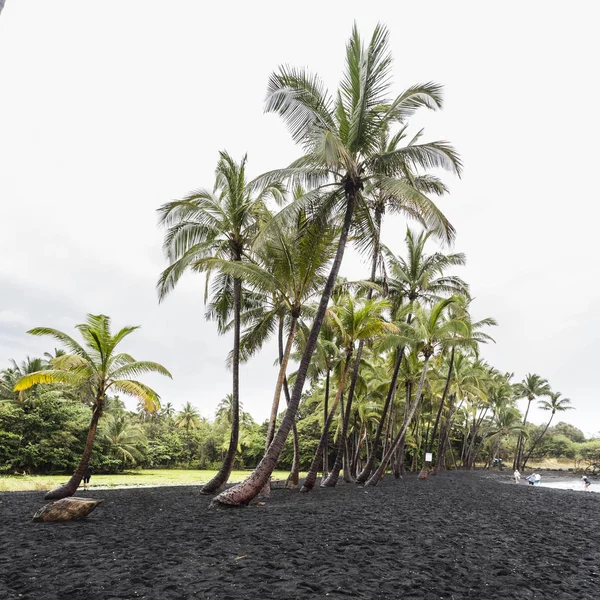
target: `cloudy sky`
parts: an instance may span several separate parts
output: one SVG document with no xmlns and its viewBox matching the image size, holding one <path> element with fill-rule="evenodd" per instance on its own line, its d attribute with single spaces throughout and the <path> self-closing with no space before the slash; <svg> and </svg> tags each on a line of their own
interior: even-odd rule
<svg viewBox="0 0 600 600">
<path fill-rule="evenodd" d="M 521 2 L 360 2 L 247 2 L 48 0 L 7 0 L 0 22 L 0 365 L 54 348 L 53 340 L 27 336 L 26 329 L 43 324 L 68 331 L 89 312 L 111 314 L 115 325 L 140 324 L 141 331 L 129 338 L 129 350 L 138 358 L 160 361 L 172 371 L 175 380 L 150 379 L 164 400 L 179 406 L 189 400 L 208 418 L 230 387 L 230 375 L 223 366 L 231 342 L 203 320 L 203 286 L 199 276 L 187 276 L 161 306 L 154 291 L 157 277 L 166 264 L 161 251 L 162 232 L 157 228 L 155 208 L 196 188 L 212 185 L 218 150 L 225 149 L 238 158 L 247 151 L 252 174 L 286 165 L 299 154 L 280 119 L 262 112 L 268 74 L 281 63 L 311 67 L 334 89 L 343 66 L 344 45 L 355 19 L 366 36 L 379 21 L 390 27 L 397 92 L 417 82 L 434 80 L 445 85 L 445 110 L 413 117 L 414 130 L 425 126 L 428 139 L 449 139 L 461 153 L 465 166 L 463 179 L 447 178 L 452 194 L 440 204 L 458 231 L 455 249 L 467 253 L 468 265 L 459 273 L 472 284 L 474 317 L 494 316 L 501 324 L 494 333 L 497 344 L 484 349 L 484 357 L 499 369 L 514 372 L 517 381 L 530 371 L 544 376 L 578 408 L 563 417 L 589 434 L 600 432 L 597 361 L 600 332 L 597 239 L 599 208 L 593 181 L 600 139 L 597 3 Z M 273 347 L 241 369 L 243 407 L 259 419 L 267 417 L 275 376 Z M 394 219 L 386 224 L 385 240 L 399 252 L 406 224 Z M 342 271 L 349 277 L 363 277 L 367 268 L 350 255 Z M 533 421 L 541 423 L 548 415 L 534 410 Z"/>
</svg>

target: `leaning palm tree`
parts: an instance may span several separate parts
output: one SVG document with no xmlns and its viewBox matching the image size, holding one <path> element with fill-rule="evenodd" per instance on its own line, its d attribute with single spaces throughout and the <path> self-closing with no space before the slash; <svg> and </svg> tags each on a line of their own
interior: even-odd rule
<svg viewBox="0 0 600 600">
<path fill-rule="evenodd" d="M 295 219 L 297 214 L 308 207 L 313 207 L 321 215 L 337 212 L 343 219 L 336 252 L 301 359 L 287 411 L 267 452 L 255 470 L 245 481 L 216 497 L 215 503 L 238 506 L 248 504 L 260 491 L 271 475 L 294 421 L 312 356 L 342 261 L 356 206 L 364 201 L 363 191 L 366 185 L 375 184 L 383 193 L 398 196 L 402 194 L 404 199 L 431 229 L 446 227 L 446 238 L 453 238 L 453 229 L 441 221 L 437 207 L 422 193 L 408 185 L 400 178 L 382 174 L 384 163 L 392 172 L 394 165 L 407 162 L 417 167 L 442 167 L 456 172 L 460 170 L 460 161 L 451 146 L 443 141 L 406 146 L 389 153 L 380 154 L 378 142 L 383 131 L 389 131 L 390 125 L 404 121 L 420 107 L 440 108 L 439 87 L 432 84 L 415 86 L 394 99 L 389 97 L 392 65 L 387 30 L 381 26 L 376 27 L 369 44 L 365 48 L 355 25 L 347 46 L 346 57 L 346 71 L 336 96 L 330 96 L 319 77 L 294 68 L 282 67 L 270 77 L 266 110 L 281 115 L 287 123 L 295 141 L 302 145 L 305 153 L 288 168 L 275 171 L 263 176 L 264 181 L 279 180 L 283 177 L 306 186 L 310 191 L 279 213 L 278 220 Z"/>
<path fill-rule="evenodd" d="M 45 499 L 58 499 L 71 496 L 75 493 L 87 468 L 92 451 L 99 420 L 103 413 L 107 394 L 111 391 L 124 393 L 144 402 L 148 409 L 154 411 L 160 408 L 159 395 L 148 386 L 129 377 L 155 372 L 170 377 L 169 371 L 158 363 L 146 361 L 137 361 L 128 354 L 116 352 L 117 346 L 129 335 L 139 328 L 130 326 L 123 328 L 113 335 L 110 328 L 110 318 L 104 315 L 95 315 L 87 314 L 86 323 L 75 325 L 84 340 L 82 345 L 67 334 L 55 329 L 43 327 L 31 329 L 28 333 L 38 336 L 49 335 L 62 343 L 68 353 L 52 360 L 50 369 L 42 370 L 23 376 L 14 387 L 15 391 L 28 389 L 37 384 L 69 384 L 84 390 L 93 412 L 84 450 L 80 463 L 68 482 L 52 490 L 45 495 Z"/>
<path fill-rule="evenodd" d="M 532 401 L 539 396 L 550 396 L 551 390 L 547 380 L 542 378 L 536 374 L 527 374 L 525 378 L 521 383 L 515 384 L 514 388 L 515 398 L 527 398 L 528 402 L 522 424 L 524 429 L 527 422 L 528 415 Z M 517 448 L 514 461 L 513 468 L 518 469 L 524 469 L 522 462 L 524 450 L 524 434 L 520 432 L 517 444 Z"/>
<path fill-rule="evenodd" d="M 234 336 L 232 358 L 232 423 L 229 447 L 222 466 L 213 479 L 203 486 L 202 492 L 208 494 L 218 491 L 227 481 L 233 466 L 238 446 L 239 426 L 240 317 L 242 306 L 242 279 L 223 272 L 214 261 L 221 260 L 240 262 L 246 260 L 260 228 L 260 224 L 269 217 L 265 202 L 270 198 L 282 201 L 281 187 L 275 182 L 260 184 L 248 181 L 246 177 L 246 156 L 238 164 L 225 152 L 221 152 L 217 167 L 214 187 L 212 191 L 202 189 L 193 192 L 181 200 L 170 202 L 159 208 L 160 223 L 167 228 L 164 244 L 165 252 L 171 264 L 161 275 L 158 285 L 159 298 L 163 299 L 175 286 L 186 271 L 205 272 L 207 289 L 212 275 L 216 274 L 212 284 L 212 299 L 208 311 L 209 317 L 216 318 L 220 332 L 226 331 L 233 316 Z"/>
<path fill-rule="evenodd" d="M 557 412 L 562 412 L 573 409 L 575 407 L 569 406 L 572 401 L 568 398 L 563 398 L 561 392 L 553 392 L 548 395 L 550 399 L 549 401 L 543 400 L 538 401 L 539 408 L 552 412 L 550 418 L 541 434 L 535 439 L 529 451 L 522 462 L 522 468 L 525 469 L 528 462 L 533 453 L 535 448 L 545 435 L 554 417 Z"/>
</svg>

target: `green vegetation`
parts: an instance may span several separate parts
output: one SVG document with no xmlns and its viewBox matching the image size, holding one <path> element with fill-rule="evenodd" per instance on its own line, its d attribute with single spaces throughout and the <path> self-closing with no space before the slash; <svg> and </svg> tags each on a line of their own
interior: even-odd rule
<svg viewBox="0 0 600 600">
<path fill-rule="evenodd" d="M 204 484 L 217 474 L 217 470 L 205 470 L 201 471 L 177 469 L 149 469 L 136 471 L 127 471 L 118 474 L 102 475 L 93 475 L 90 489 L 123 487 L 150 486 L 195 485 Z M 60 475 L 0 475 L 0 492 L 15 491 L 37 491 L 55 487 L 64 482 L 66 476 Z M 230 482 L 236 482 L 241 481 L 248 475 L 248 471 L 233 470 L 230 476 Z M 274 471 L 273 480 L 280 480 L 287 478 L 287 471 Z"/>
</svg>

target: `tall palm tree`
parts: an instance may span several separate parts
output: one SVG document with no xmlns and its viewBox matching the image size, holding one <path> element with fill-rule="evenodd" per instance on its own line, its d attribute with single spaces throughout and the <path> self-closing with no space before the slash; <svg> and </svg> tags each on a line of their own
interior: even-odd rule
<svg viewBox="0 0 600 600">
<path fill-rule="evenodd" d="M 516 399 L 523 398 L 527 398 L 528 402 L 522 424 L 524 429 L 527 422 L 528 415 L 532 401 L 539 396 L 549 396 L 551 390 L 547 380 L 542 378 L 536 374 L 527 374 L 525 378 L 521 383 L 515 384 L 514 391 Z M 524 450 L 524 434 L 520 432 L 517 444 L 517 450 L 515 456 L 513 467 L 515 469 L 524 469 L 522 462 Z"/>
<path fill-rule="evenodd" d="M 146 361 L 137 361 L 128 354 L 116 352 L 117 346 L 139 327 L 126 326 L 115 334 L 111 333 L 110 318 L 104 315 L 95 315 L 87 314 L 86 323 L 75 325 L 84 340 L 82 345 L 67 334 L 55 329 L 43 327 L 31 329 L 28 333 L 38 336 L 50 335 L 63 344 L 68 353 L 52 360 L 50 369 L 42 370 L 24 376 L 16 383 L 15 391 L 28 389 L 37 384 L 69 384 L 85 389 L 93 411 L 84 451 L 80 463 L 69 481 L 47 493 L 44 498 L 54 500 L 70 496 L 75 493 L 88 466 L 99 421 L 104 409 L 107 393 L 113 391 L 124 393 L 144 402 L 148 409 L 155 411 L 161 407 L 158 394 L 148 386 L 129 377 L 154 372 L 170 377 L 169 371 L 158 363 Z"/>
<path fill-rule="evenodd" d="M 575 407 L 569 406 L 572 401 L 568 398 L 563 398 L 561 392 L 552 392 L 548 395 L 551 400 L 539 400 L 538 403 L 539 407 L 543 410 L 551 411 L 551 415 L 550 418 L 541 434 L 536 438 L 527 454 L 523 460 L 522 464 L 522 468 L 525 469 L 526 465 L 533 453 L 535 448 L 545 435 L 554 417 L 557 412 L 562 412 L 573 409 Z"/>
<path fill-rule="evenodd" d="M 163 299 L 176 285 L 182 275 L 188 270 L 206 273 L 207 293 L 211 276 L 216 273 L 212 285 L 213 300 L 208 309 L 209 316 L 216 319 L 221 332 L 225 331 L 232 315 L 234 331 L 232 359 L 232 423 L 229 447 L 223 463 L 216 476 L 203 486 L 202 492 L 208 494 L 216 492 L 225 485 L 232 469 L 238 447 L 239 425 L 240 314 L 242 307 L 242 281 L 239 276 L 232 276 L 220 270 L 217 260 L 240 262 L 247 259 L 261 225 L 269 216 L 265 202 L 270 198 L 282 201 L 282 190 L 277 182 L 258 183 L 246 180 L 246 155 L 238 164 L 225 152 L 221 152 L 217 166 L 213 191 L 201 189 L 191 193 L 183 199 L 167 203 L 159 209 L 160 223 L 167 228 L 163 245 L 171 265 L 161 274 L 158 285 L 159 298 Z"/>
<path fill-rule="evenodd" d="M 439 212 L 428 198 L 398 178 L 381 174 L 384 164 L 392 171 L 395 164 L 406 163 L 425 168 L 439 167 L 460 171 L 460 161 L 451 146 L 444 142 L 417 144 L 384 154 L 379 153 L 378 140 L 391 124 L 404 121 L 420 106 L 440 107 L 441 99 L 432 100 L 432 85 L 415 86 L 394 99 L 389 98 L 391 78 L 391 60 L 388 31 L 382 26 L 376 26 L 368 46 L 364 46 L 355 25 L 346 50 L 346 70 L 337 94 L 330 97 L 320 78 L 300 69 L 282 67 L 270 77 L 266 110 L 281 115 L 289 126 L 293 139 L 303 147 L 305 154 L 286 169 L 278 170 L 264 176 L 267 181 L 286 177 L 306 186 L 310 191 L 279 214 L 279 219 L 289 219 L 308 206 L 316 206 L 322 214 L 335 212 L 344 216 L 335 257 L 317 309 L 298 370 L 288 409 L 263 460 L 245 481 L 218 496 L 214 502 L 234 506 L 246 505 L 257 495 L 271 475 L 296 415 L 308 369 L 342 261 L 356 205 L 363 202 L 363 190 L 366 184 L 376 184 L 384 193 L 403 197 L 433 230 L 440 225 Z M 453 230 L 448 227 L 447 237 L 453 237 Z"/>
</svg>

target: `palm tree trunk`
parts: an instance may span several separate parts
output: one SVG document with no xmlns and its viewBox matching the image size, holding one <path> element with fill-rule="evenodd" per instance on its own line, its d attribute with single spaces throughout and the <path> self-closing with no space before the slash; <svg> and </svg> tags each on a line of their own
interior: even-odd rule
<svg viewBox="0 0 600 600">
<path fill-rule="evenodd" d="M 322 487 L 335 487 L 339 478 L 340 470 L 342 467 L 343 457 L 347 455 L 346 449 L 347 443 L 347 435 L 354 393 L 359 371 L 363 345 L 359 344 L 355 361 L 352 377 L 348 394 L 348 398 L 342 425 L 341 435 L 338 437 L 337 452 L 336 459 L 332 470 L 327 479 L 324 478 L 321 484 Z M 349 482 L 349 465 L 348 468 L 344 468 L 344 480 Z"/>
<path fill-rule="evenodd" d="M 323 420 L 324 427 L 327 420 L 328 412 L 329 391 L 330 385 L 330 370 L 331 372 L 329 362 L 327 368 L 325 391 Z M 329 447 L 328 432 L 325 435 L 323 450 L 323 478 L 326 478 L 328 476 L 329 464 L 328 455 L 329 451 Z"/>
<path fill-rule="evenodd" d="M 266 454 L 250 476 L 242 483 L 222 493 L 214 499 L 212 504 L 220 504 L 232 506 L 243 506 L 248 504 L 260 491 L 272 474 L 288 434 L 295 420 L 309 366 L 325 316 L 330 297 L 332 292 L 341 266 L 354 211 L 356 198 L 356 190 L 353 185 L 347 185 L 346 197 L 347 201 L 345 215 L 336 253 L 314 320 L 299 366 L 289 406 L 283 419 Z"/>
<path fill-rule="evenodd" d="M 452 348 L 449 366 L 444 389 L 443 391 L 432 434 L 430 439 L 428 448 L 425 452 L 432 452 L 434 440 L 436 435 L 445 400 L 449 388 L 455 353 L 455 347 L 453 346 Z M 428 463 L 424 461 L 423 467 L 419 475 L 419 479 L 428 479 L 429 467 Z"/>
<path fill-rule="evenodd" d="M 408 429 L 418 405 L 419 405 L 427 371 L 428 364 L 430 357 L 426 355 L 423 368 L 414 402 L 405 418 L 401 429 L 391 447 L 383 458 L 379 467 L 364 485 L 369 486 L 374 486 L 378 483 L 386 468 L 393 453 L 399 448 L 400 444 L 405 437 Z"/>
<path fill-rule="evenodd" d="M 240 278 L 234 278 L 234 339 L 232 367 L 233 375 L 232 404 L 232 423 L 229 446 L 226 456 L 220 469 L 216 475 L 206 484 L 199 490 L 204 494 L 212 494 L 217 492 L 226 484 L 232 469 L 237 452 L 239 433 L 239 374 L 240 352 L 240 319 L 241 297 L 241 288 L 242 284 Z"/>
<path fill-rule="evenodd" d="M 381 417 L 378 423 L 374 441 L 372 445 L 372 451 L 369 456 L 366 464 L 361 472 L 356 479 L 356 483 L 361 484 L 367 480 L 373 469 L 375 462 L 376 453 L 379 446 L 384 425 L 390 405 L 392 399 L 394 395 L 404 350 L 404 348 L 401 348 L 396 358 L 392 379 L 389 386 Z"/>
<path fill-rule="evenodd" d="M 523 452 L 524 446 L 524 434 L 522 431 L 519 435 L 517 445 L 517 450 L 513 466 L 514 469 L 520 469 L 524 470 L 524 468 L 521 464 L 521 460 Z M 534 398 L 528 398 L 528 405 L 524 416 L 523 423 L 523 428 L 525 427 L 531 403 Z"/>
<path fill-rule="evenodd" d="M 104 400 L 103 397 L 97 401 L 92 417 L 86 440 L 84 451 L 79 464 L 77 468 L 67 483 L 59 486 L 46 493 L 44 497 L 45 500 L 57 500 L 72 496 L 75 494 L 88 467 L 93 448 L 99 420 L 103 411 Z"/>
<path fill-rule="evenodd" d="M 279 361 L 280 365 L 272 406 L 266 439 L 265 452 L 266 452 L 273 438 L 282 390 L 286 376 L 286 371 L 294 340 L 297 318 L 292 313 L 290 328 L 285 348 L 282 353 L 282 344 L 284 319 L 280 317 L 279 324 L 278 338 L 279 344 Z M 262 490 L 261 495 L 268 497 L 270 494 L 270 482 L 267 482 Z"/>
<path fill-rule="evenodd" d="M 300 492 L 306 492 L 311 491 L 315 486 L 321 454 L 332 422 L 335 416 L 337 407 L 341 400 L 346 381 L 350 363 L 351 355 L 347 355 L 342 375 L 338 384 L 337 393 L 324 425 L 323 431 L 316 451 L 304 482 Z"/>
</svg>

